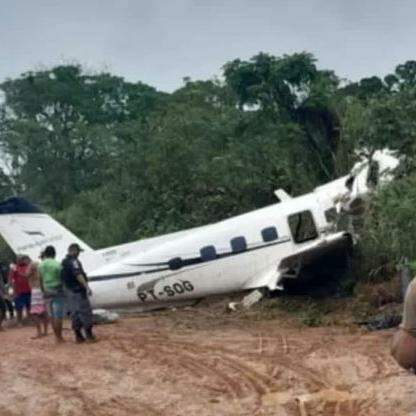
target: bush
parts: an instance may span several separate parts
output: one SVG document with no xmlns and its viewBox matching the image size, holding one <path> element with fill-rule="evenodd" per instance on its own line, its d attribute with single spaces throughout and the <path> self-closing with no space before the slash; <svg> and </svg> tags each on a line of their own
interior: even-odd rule
<svg viewBox="0 0 416 416">
<path fill-rule="evenodd" d="M 404 256 L 410 259 L 416 259 L 416 175 L 414 174 L 405 178 L 399 179 L 387 186 L 372 199 L 371 204 L 365 218 L 363 232 L 360 247 L 360 254 L 362 261 L 362 272 L 374 280 L 393 275 L 396 266 Z"/>
</svg>

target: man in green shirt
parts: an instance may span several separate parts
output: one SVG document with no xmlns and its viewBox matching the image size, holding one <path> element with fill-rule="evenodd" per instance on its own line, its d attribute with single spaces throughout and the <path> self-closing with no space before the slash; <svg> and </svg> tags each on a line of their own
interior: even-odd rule
<svg viewBox="0 0 416 416">
<path fill-rule="evenodd" d="M 59 343 L 64 341 L 62 335 L 64 312 L 64 297 L 63 286 L 61 276 L 61 264 L 55 259 L 56 253 L 54 246 L 47 246 L 42 254 L 42 262 L 39 264 L 38 269 L 41 281 L 41 286 L 43 290 L 45 300 L 48 307 L 48 311 L 51 318 L 52 327 L 57 341 Z"/>
</svg>

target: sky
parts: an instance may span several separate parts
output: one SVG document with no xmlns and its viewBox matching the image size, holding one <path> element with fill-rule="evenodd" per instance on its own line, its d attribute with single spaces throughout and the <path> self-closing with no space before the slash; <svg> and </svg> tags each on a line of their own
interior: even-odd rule
<svg viewBox="0 0 416 416">
<path fill-rule="evenodd" d="M 15 77 L 26 71 L 47 68 L 57 64 L 80 63 L 90 71 L 107 71 L 133 82 L 142 81 L 164 91 L 172 91 L 183 85 L 183 78 L 206 79 L 221 75 L 221 67 L 227 62 L 236 58 L 247 59 L 261 51 L 279 56 L 296 52 L 307 51 L 313 53 L 318 60 L 318 68 L 335 70 L 338 76 L 351 80 L 374 75 L 383 76 L 393 71 L 396 65 L 410 59 L 416 59 L 416 1 L 411 0 L 104 0 L 0 0 L 0 82 L 9 77 Z"/>
</svg>

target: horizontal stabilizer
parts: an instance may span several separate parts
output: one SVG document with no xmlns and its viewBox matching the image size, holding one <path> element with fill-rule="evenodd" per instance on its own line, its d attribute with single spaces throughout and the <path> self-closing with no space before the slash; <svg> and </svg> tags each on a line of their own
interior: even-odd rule
<svg viewBox="0 0 416 416">
<path fill-rule="evenodd" d="M 292 198 L 287 192 L 282 189 L 278 189 L 274 191 L 275 196 L 282 202 L 288 200 L 292 199 Z"/>
</svg>

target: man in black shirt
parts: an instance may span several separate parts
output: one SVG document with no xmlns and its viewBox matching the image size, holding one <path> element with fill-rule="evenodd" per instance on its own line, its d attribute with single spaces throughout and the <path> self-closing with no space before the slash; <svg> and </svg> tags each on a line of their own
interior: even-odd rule
<svg viewBox="0 0 416 416">
<path fill-rule="evenodd" d="M 9 293 L 9 285 L 8 278 L 9 270 L 8 266 L 4 263 L 0 263 L 0 284 L 3 288 L 4 295 L 3 299 L 4 305 L 6 308 L 9 314 L 9 319 L 14 319 L 14 307 L 12 301 L 10 300 Z"/>
<path fill-rule="evenodd" d="M 79 343 L 86 341 L 96 341 L 92 331 L 93 326 L 92 311 L 89 298 L 92 294 L 88 284 L 88 280 L 81 263 L 77 258 L 82 250 L 78 244 L 71 244 L 68 249 L 68 253 L 66 257 L 62 262 L 62 278 L 66 291 L 69 309 L 71 314 L 72 328 L 75 334 L 76 342 Z M 82 331 L 84 329 L 85 337 Z"/>
</svg>

